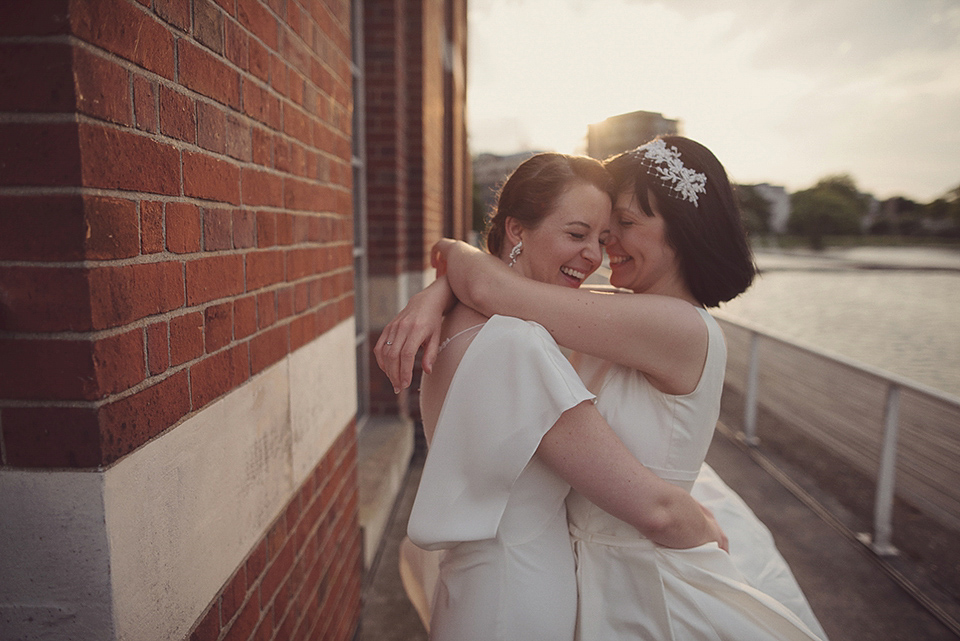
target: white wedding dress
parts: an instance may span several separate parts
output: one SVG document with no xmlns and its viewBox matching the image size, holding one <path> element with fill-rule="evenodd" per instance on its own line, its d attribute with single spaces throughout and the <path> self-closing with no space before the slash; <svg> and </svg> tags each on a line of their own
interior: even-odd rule
<svg viewBox="0 0 960 641">
<path fill-rule="evenodd" d="M 423 550 L 444 549 L 438 571 L 422 567 L 436 561 L 436 555 L 420 554 L 405 546 L 400 567 L 408 582 L 408 593 L 433 594 L 429 628 L 433 641 L 572 641 L 577 607 L 575 572 L 564 501 L 571 487 L 533 456 L 541 440 L 563 412 L 592 397 L 544 327 L 512 317 L 494 316 L 485 323 L 466 351 L 450 383 L 431 442 L 408 526 L 408 537 Z M 424 582 L 424 588 L 409 589 L 411 572 L 420 575 L 413 583 Z"/>
<path fill-rule="evenodd" d="M 597 408 L 632 453 L 658 476 L 687 489 L 714 511 L 729 540 L 731 555 L 711 544 L 684 551 L 658 547 L 627 524 L 604 512 L 574 491 L 567 500 L 569 522 L 576 553 L 579 600 L 577 639 L 582 641 L 653 640 L 690 641 L 785 639 L 810 640 L 826 637 L 768 531 L 734 492 L 703 462 L 717 422 L 727 353 L 719 325 L 705 310 L 698 309 L 709 331 L 708 358 L 696 390 L 679 397 L 658 392 L 638 370 L 578 354 L 578 372 L 596 396 Z"/>
<path fill-rule="evenodd" d="M 402 543 L 400 564 L 405 586 L 435 640 L 563 639 L 575 638 L 586 641 L 803 639 L 826 638 L 767 529 L 703 461 L 716 424 L 726 353 L 718 324 L 701 309 L 710 334 L 707 363 L 696 392 L 682 397 L 665 395 L 652 388 L 638 371 L 582 356 L 579 373 L 597 393 L 597 407 L 632 452 L 662 478 L 689 489 L 716 514 L 730 541 L 730 556 L 712 544 L 688 550 L 664 549 L 643 538 L 634 528 L 600 510 L 574 492 L 567 499 L 571 533 L 568 537 L 564 502 L 569 486 L 532 457 L 541 439 L 563 411 L 592 396 L 541 325 L 494 315 L 474 338 L 452 380 L 432 440 L 408 528 L 409 537 L 420 547 Z M 570 549 L 571 535 L 578 556 L 576 570 Z"/>
</svg>

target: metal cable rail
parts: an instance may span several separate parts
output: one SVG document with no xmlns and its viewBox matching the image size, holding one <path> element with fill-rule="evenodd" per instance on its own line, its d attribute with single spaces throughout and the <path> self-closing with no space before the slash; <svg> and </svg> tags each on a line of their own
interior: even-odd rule
<svg viewBox="0 0 960 641">
<path fill-rule="evenodd" d="M 868 475 L 876 476 L 876 490 L 870 546 L 879 555 L 894 554 L 892 520 L 894 494 L 952 529 L 960 530 L 960 421 L 960 398 L 890 373 L 784 339 L 716 313 L 729 346 L 726 383 L 745 397 L 743 432 L 745 443 L 757 443 L 757 408 L 761 407 Z"/>
</svg>

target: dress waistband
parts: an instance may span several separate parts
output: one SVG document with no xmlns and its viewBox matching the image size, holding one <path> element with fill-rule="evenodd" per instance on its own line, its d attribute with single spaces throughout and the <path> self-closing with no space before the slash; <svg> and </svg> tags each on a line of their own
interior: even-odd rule
<svg viewBox="0 0 960 641">
<path fill-rule="evenodd" d="M 574 541 L 580 540 L 589 543 L 618 547 L 626 547 L 644 549 L 654 549 L 658 547 L 656 543 L 644 537 L 638 531 L 635 537 L 628 537 L 590 532 L 581 529 L 574 525 L 570 524 L 569 529 L 570 534 Z"/>
</svg>

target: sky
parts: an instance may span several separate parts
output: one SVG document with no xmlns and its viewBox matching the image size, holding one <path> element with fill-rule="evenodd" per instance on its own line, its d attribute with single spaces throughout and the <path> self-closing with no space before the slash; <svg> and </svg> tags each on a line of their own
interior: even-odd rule
<svg viewBox="0 0 960 641">
<path fill-rule="evenodd" d="M 468 0 L 468 128 L 471 151 L 504 154 L 536 149 L 583 154 L 587 126 L 615 115 L 638 110 L 653 111 L 681 121 L 681 133 L 704 143 L 718 156 L 735 182 L 750 184 L 764 182 L 785 186 L 791 192 L 813 186 L 822 177 L 843 173 L 851 175 L 861 190 L 880 198 L 903 196 L 925 203 L 960 185 L 960 0 Z"/>
</svg>

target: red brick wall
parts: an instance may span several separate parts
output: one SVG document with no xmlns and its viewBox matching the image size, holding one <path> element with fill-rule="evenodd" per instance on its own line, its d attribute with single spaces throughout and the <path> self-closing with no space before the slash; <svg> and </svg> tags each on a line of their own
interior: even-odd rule
<svg viewBox="0 0 960 641">
<path fill-rule="evenodd" d="M 265 639 L 289 640 L 302 639 L 351 639 L 359 617 L 361 582 L 361 539 L 357 524 L 356 439 L 354 429 L 347 429 L 335 443 L 313 473 L 300 488 L 284 514 L 280 516 L 216 597 L 191 634 L 190 641 Z"/>
<path fill-rule="evenodd" d="M 350 122 L 351 102 L 349 4 L 342 0 L 302 3 L 289 0 L 49 0 L 33 3 L 5 3 L 0 16 L 0 109 L 7 114 L 0 126 L 0 413 L 3 465 L 19 467 L 93 467 L 109 465 L 352 314 Z"/>
<path fill-rule="evenodd" d="M 368 199 L 369 275 L 376 277 L 396 277 L 396 288 L 406 291 L 408 285 L 415 285 L 430 268 L 430 247 L 448 231 L 463 238 L 470 215 L 469 190 L 470 177 L 465 124 L 466 0 L 366 0 L 365 5 L 365 57 Z M 371 411 L 375 414 L 398 414 L 419 417 L 416 392 L 406 391 L 397 396 L 371 356 Z M 448 42 L 454 42 L 453 58 L 459 58 L 461 73 L 456 77 L 445 64 Z M 370 345 L 375 344 L 387 319 L 380 319 L 371 326 Z M 376 301 L 373 306 L 390 310 L 402 300 Z"/>
<path fill-rule="evenodd" d="M 457 238 L 467 239 L 472 226 L 472 169 L 466 131 L 467 75 L 467 6 L 465 1 L 447 3 L 447 33 L 455 54 L 451 59 L 451 67 L 445 72 L 445 100 L 449 106 L 445 120 L 445 129 L 448 133 L 444 170 L 447 176 L 445 183 L 446 192 L 445 201 L 454 215 L 446 221 L 445 234 Z"/>
<path fill-rule="evenodd" d="M 353 315 L 351 176 L 350 4 L 347 0 L 41 0 L 0 5 L 0 242 L 0 464 L 5 468 L 105 468 Z M 361 567 L 357 498 L 355 430 L 348 428 L 291 500 L 285 511 L 198 623 L 196 639 L 248 639 L 351 638 L 358 622 Z"/>
<path fill-rule="evenodd" d="M 430 52 L 446 50 L 448 38 L 446 27 L 446 3 L 442 0 L 422 0 L 421 39 L 421 54 L 417 62 L 422 74 L 421 90 L 422 118 L 420 147 L 423 151 L 421 179 L 420 183 L 422 216 L 416 234 L 417 242 L 410 244 L 410 261 L 424 269 L 429 268 L 429 253 L 433 243 L 443 235 L 445 219 L 454 219 L 455 209 L 452 203 L 445 203 L 444 196 L 446 149 L 450 134 L 445 128 L 445 116 L 454 106 L 447 103 L 444 84 L 445 73 L 443 57 L 430 57 Z"/>
<path fill-rule="evenodd" d="M 407 47 L 398 53 L 407 69 L 409 77 L 408 102 L 406 106 L 408 158 L 409 163 L 407 188 L 409 195 L 409 214 L 406 222 L 408 230 L 404 257 L 409 271 L 421 272 L 430 264 L 424 262 L 422 247 L 424 243 L 424 221 L 429 214 L 425 198 L 425 181 L 429 178 L 427 165 L 432 159 L 428 156 L 431 150 L 424 147 L 425 117 L 428 109 L 443 109 L 442 102 L 432 105 L 426 104 L 425 99 L 428 94 L 424 85 L 428 73 L 423 64 L 440 64 L 440 60 L 432 58 L 424 59 L 425 36 L 425 22 L 431 14 L 426 4 L 433 0 L 407 0 L 407 9 L 405 13 L 405 27 L 407 35 Z M 443 51 L 439 48 L 431 51 Z"/>
<path fill-rule="evenodd" d="M 403 51 L 408 47 L 405 24 L 408 0 L 365 0 L 364 5 L 364 50 L 366 94 L 365 110 L 368 226 L 368 267 L 370 275 L 401 275 L 405 270 L 405 253 L 409 207 L 407 178 L 410 163 L 407 142 L 408 119 L 405 111 L 408 101 L 408 77 Z"/>
<path fill-rule="evenodd" d="M 445 220 L 462 220 L 464 212 L 461 202 L 446 201 L 445 186 L 455 180 L 460 188 L 469 180 L 461 158 L 455 175 L 447 171 L 448 147 L 465 156 L 466 127 L 463 119 L 445 121 L 447 113 L 463 113 L 466 90 L 454 96 L 445 91 L 445 71 L 442 53 L 446 48 L 448 11 L 458 16 L 459 44 L 465 47 L 466 14 L 464 2 L 444 0 L 366 0 L 365 5 L 365 54 L 369 264 L 372 275 L 399 275 L 411 272 L 421 272 L 429 268 L 429 249 L 443 234 Z"/>
</svg>

